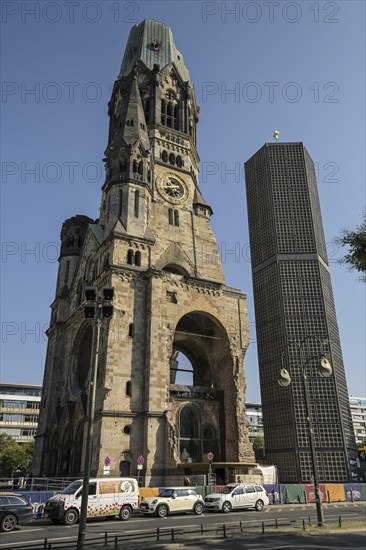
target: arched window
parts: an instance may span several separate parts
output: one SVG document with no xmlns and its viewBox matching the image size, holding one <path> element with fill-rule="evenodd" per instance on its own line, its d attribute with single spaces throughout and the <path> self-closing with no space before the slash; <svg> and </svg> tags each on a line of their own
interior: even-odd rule
<svg viewBox="0 0 366 550">
<path fill-rule="evenodd" d="M 173 125 L 174 129 L 179 130 L 180 128 L 179 111 L 179 105 L 175 105 L 173 115 Z"/>
<path fill-rule="evenodd" d="M 176 164 L 175 163 L 175 155 L 172 153 L 170 153 L 169 158 L 169 163 L 172 165 Z"/>
<path fill-rule="evenodd" d="M 168 162 L 168 154 L 166 150 L 165 149 L 162 153 L 162 161 L 166 163 Z"/>
<path fill-rule="evenodd" d="M 81 280 L 80 280 L 77 286 L 76 299 L 76 307 L 78 307 L 81 305 L 82 301 L 83 285 Z"/>
<path fill-rule="evenodd" d="M 126 172 L 127 170 L 127 161 L 124 157 L 123 159 L 119 161 L 119 171 L 122 172 Z"/>
<path fill-rule="evenodd" d="M 207 454 L 209 452 L 213 452 L 216 456 L 216 434 L 215 429 L 211 426 L 208 425 L 204 427 L 203 431 L 202 444 L 202 448 L 203 454 Z"/>
<path fill-rule="evenodd" d="M 174 225 L 174 218 L 173 209 L 169 208 L 168 211 L 168 215 L 169 223 L 170 225 Z"/>
<path fill-rule="evenodd" d="M 119 191 L 119 202 L 118 217 L 121 217 L 122 213 L 123 205 L 123 191 L 121 188 Z"/>
<path fill-rule="evenodd" d="M 67 237 L 66 242 L 66 246 L 71 248 L 72 247 L 74 246 L 74 236 L 73 234 L 69 234 Z"/>
<path fill-rule="evenodd" d="M 138 166 L 137 161 L 135 158 L 133 161 L 133 173 L 137 173 L 138 169 Z"/>
<path fill-rule="evenodd" d="M 145 98 L 147 99 L 144 99 L 143 103 L 145 118 L 147 124 L 149 123 L 150 115 L 150 98 Z"/>
<path fill-rule="evenodd" d="M 141 266 L 141 253 L 140 251 L 136 251 L 135 256 L 135 265 L 137 266 Z"/>
<path fill-rule="evenodd" d="M 176 163 L 178 167 L 182 167 L 183 166 L 183 162 L 181 156 L 177 156 L 176 159 Z"/>
<path fill-rule="evenodd" d="M 138 173 L 141 175 L 143 175 L 143 162 L 141 159 L 138 166 Z"/>
<path fill-rule="evenodd" d="M 162 125 L 166 125 L 166 103 L 163 99 L 161 102 L 161 123 Z"/>
<path fill-rule="evenodd" d="M 170 101 L 167 105 L 166 114 L 166 125 L 171 128 L 173 128 L 173 106 L 171 102 Z"/>
<path fill-rule="evenodd" d="M 193 405 L 185 405 L 180 409 L 179 418 L 179 440 L 180 438 L 179 446 L 180 458 L 182 463 L 198 462 L 202 462 L 201 441 L 200 426 L 201 422 L 199 409 Z"/>
<path fill-rule="evenodd" d="M 132 249 L 129 249 L 127 253 L 127 264 L 132 265 L 133 265 L 134 261 L 134 253 Z"/>
<path fill-rule="evenodd" d="M 138 218 L 139 216 L 139 192 L 137 189 L 134 194 L 134 217 Z"/>
<path fill-rule="evenodd" d="M 179 212 L 180 211 L 176 210 L 174 212 L 174 224 L 175 226 L 179 226 Z"/>
</svg>

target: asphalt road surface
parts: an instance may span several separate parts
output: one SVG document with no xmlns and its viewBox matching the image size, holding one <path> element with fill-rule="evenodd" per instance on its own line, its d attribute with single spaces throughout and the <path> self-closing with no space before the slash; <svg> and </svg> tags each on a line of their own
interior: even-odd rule
<svg viewBox="0 0 366 550">
<path fill-rule="evenodd" d="M 226 523 L 228 536 L 238 532 L 238 525 L 241 520 L 246 544 L 245 549 L 252 549 L 270 548 L 274 550 L 299 548 L 298 550 L 312 549 L 341 548 L 345 550 L 356 548 L 365 548 L 365 533 L 337 533 L 337 535 L 325 534 L 310 535 L 305 538 L 302 534 L 303 519 L 308 524 L 316 525 L 316 514 L 315 505 L 283 505 L 267 506 L 263 512 L 249 510 L 237 511 L 227 514 L 206 512 L 199 517 L 193 514 L 173 515 L 165 518 L 145 517 L 136 514 L 128 521 L 121 521 L 117 518 L 109 519 L 94 519 L 88 521 L 86 538 L 94 538 L 107 532 L 110 535 L 131 535 L 131 542 L 135 540 L 134 535 L 153 530 L 169 531 L 169 540 L 172 529 L 179 531 L 193 531 L 201 528 L 211 531 L 211 536 L 216 534 L 222 538 L 222 526 Z M 53 525 L 48 519 L 41 519 L 22 526 L 10 533 L 1 533 L 0 550 L 9 548 L 23 549 L 27 543 L 42 544 L 45 538 L 49 541 L 67 545 L 77 540 L 78 526 Z M 323 505 L 325 523 L 338 523 L 340 515 L 343 523 L 352 520 L 365 520 L 366 502 L 334 503 Z M 193 546 L 188 545 L 188 535 L 183 537 L 187 544 L 186 549 L 213 547 L 218 550 L 229 548 L 242 548 L 243 539 L 237 542 L 233 540 L 198 542 Z M 281 535 L 280 531 L 276 531 L 276 536 L 269 535 L 269 531 L 274 531 L 276 519 L 278 527 L 294 528 L 294 534 Z M 163 535 L 163 541 L 155 548 L 173 548 L 177 545 L 166 545 L 168 539 Z M 294 540 L 296 530 L 301 538 L 301 544 Z M 252 540 L 253 527 L 256 535 L 256 541 Z M 264 536 L 262 532 L 262 521 L 264 525 Z M 247 546 L 251 539 L 253 546 Z M 351 546 L 353 538 L 355 546 Z M 180 542 L 182 537 L 178 535 Z"/>
</svg>

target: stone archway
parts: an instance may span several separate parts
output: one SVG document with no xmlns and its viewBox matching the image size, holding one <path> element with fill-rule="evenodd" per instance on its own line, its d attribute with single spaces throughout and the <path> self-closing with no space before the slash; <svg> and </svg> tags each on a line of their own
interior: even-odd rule
<svg viewBox="0 0 366 550">
<path fill-rule="evenodd" d="M 91 361 L 92 350 L 93 328 L 92 324 L 88 323 L 81 328 L 75 340 L 74 349 L 75 362 L 73 372 L 73 387 L 74 393 L 80 394 L 85 392 L 86 384 L 88 377 Z"/>
<path fill-rule="evenodd" d="M 84 422 L 82 421 L 77 428 L 73 439 L 72 456 L 71 473 L 75 475 L 79 475 L 82 470 L 81 464 L 84 434 Z"/>
<path fill-rule="evenodd" d="M 178 461 L 198 463 L 207 461 L 207 452 L 212 451 L 215 455 L 215 460 L 226 460 L 237 454 L 236 444 L 238 431 L 237 400 L 240 390 L 235 374 L 237 366 L 237 358 L 233 356 L 227 331 L 219 320 L 206 312 L 192 311 L 181 317 L 176 326 L 173 341 L 173 348 L 170 363 L 170 382 L 169 391 L 175 418 L 176 447 Z M 227 448 L 228 437 L 231 441 L 232 449 Z M 185 374 L 190 383 L 182 383 Z"/>
</svg>

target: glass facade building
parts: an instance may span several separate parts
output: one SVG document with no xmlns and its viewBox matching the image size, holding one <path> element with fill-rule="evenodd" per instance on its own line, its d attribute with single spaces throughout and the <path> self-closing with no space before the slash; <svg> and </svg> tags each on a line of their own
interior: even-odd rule
<svg viewBox="0 0 366 550">
<path fill-rule="evenodd" d="M 257 338 L 266 456 L 266 462 L 278 465 L 280 482 L 306 483 L 312 480 L 312 468 L 304 392 L 300 366 L 299 345 L 307 359 L 306 369 L 310 399 L 311 420 L 315 435 L 316 453 L 320 482 L 342 482 L 355 480 L 356 450 L 346 381 L 333 296 L 314 165 L 303 143 L 267 143 L 245 163 L 246 186 Z M 318 372 L 315 357 L 323 350 L 328 354 L 333 368 L 333 377 L 323 379 Z M 292 383 L 288 388 L 282 388 L 277 382 L 283 359 L 291 375 Z"/>
<path fill-rule="evenodd" d="M 26 385 L 2 383 L 0 386 L 0 433 L 4 433 L 12 437 L 19 443 L 31 442 L 37 431 L 42 386 L 38 385 Z"/>
</svg>

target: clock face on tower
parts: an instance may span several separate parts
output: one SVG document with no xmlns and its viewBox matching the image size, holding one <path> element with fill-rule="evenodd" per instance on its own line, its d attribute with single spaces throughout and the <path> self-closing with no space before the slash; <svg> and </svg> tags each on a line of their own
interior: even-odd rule
<svg viewBox="0 0 366 550">
<path fill-rule="evenodd" d="M 183 180 L 173 173 L 167 172 L 163 172 L 157 176 L 156 180 L 156 184 L 159 194 L 167 201 L 173 204 L 181 204 L 185 202 L 188 198 L 189 193 L 187 185 Z"/>
</svg>

